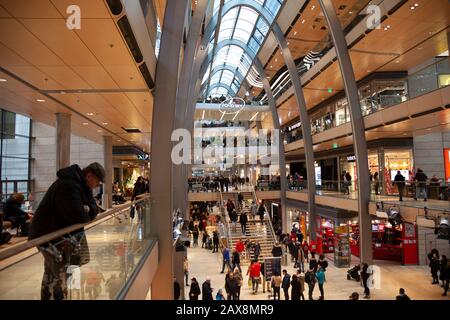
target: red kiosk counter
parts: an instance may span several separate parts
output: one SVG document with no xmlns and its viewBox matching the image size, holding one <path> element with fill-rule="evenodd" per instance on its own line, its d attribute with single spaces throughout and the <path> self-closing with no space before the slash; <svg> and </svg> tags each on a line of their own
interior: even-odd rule
<svg viewBox="0 0 450 320">
<path fill-rule="evenodd" d="M 380 260 L 398 261 L 405 265 L 408 264 L 418 264 L 418 245 L 416 227 L 412 224 L 404 222 L 401 224 L 393 227 L 389 222 L 383 221 L 372 221 L 372 238 L 373 258 Z M 352 254 L 359 257 L 359 225 L 356 223 L 350 223 L 351 230 L 350 247 Z"/>
</svg>

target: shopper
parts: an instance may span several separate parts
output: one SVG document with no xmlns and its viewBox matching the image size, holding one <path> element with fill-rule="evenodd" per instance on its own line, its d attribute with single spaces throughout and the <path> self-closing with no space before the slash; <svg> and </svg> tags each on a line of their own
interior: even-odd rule
<svg viewBox="0 0 450 320">
<path fill-rule="evenodd" d="M 450 260 L 448 260 L 445 274 L 446 274 L 446 278 L 444 286 L 444 291 L 442 295 L 443 296 L 447 296 L 447 293 L 449 289 L 450 275 Z"/>
<path fill-rule="evenodd" d="M 229 270 L 233 270 L 232 269 L 230 262 L 230 253 L 228 247 L 225 246 L 223 250 L 223 255 L 222 253 L 223 261 L 222 269 L 221 273 L 224 273 L 225 267 L 227 265 L 229 269 Z"/>
<path fill-rule="evenodd" d="M 213 234 L 213 249 L 212 253 L 218 252 L 219 238 L 219 236 L 217 231 L 214 231 Z"/>
<path fill-rule="evenodd" d="M 380 182 L 379 179 L 379 173 L 377 172 L 375 172 L 374 176 L 373 174 L 373 179 L 375 195 L 379 195 Z"/>
<path fill-rule="evenodd" d="M 175 277 L 173 278 L 174 284 L 174 300 L 179 300 L 180 298 L 181 292 L 180 285 L 176 279 Z"/>
<path fill-rule="evenodd" d="M 430 270 L 433 280 L 432 284 L 439 284 L 438 271 L 439 273 L 440 266 L 440 262 L 438 253 L 434 252 L 436 253 L 433 253 L 430 264 Z"/>
<path fill-rule="evenodd" d="M 202 300 L 213 300 L 211 284 L 211 278 L 208 276 L 205 281 L 202 285 Z"/>
<path fill-rule="evenodd" d="M 239 271 L 242 272 L 240 265 L 240 256 L 239 252 L 237 252 L 234 248 L 232 255 L 232 270 L 235 270 L 235 268 L 238 268 Z"/>
<path fill-rule="evenodd" d="M 193 237 L 193 246 L 198 246 L 199 230 L 197 225 L 194 226 Z"/>
<path fill-rule="evenodd" d="M 240 214 L 240 218 L 239 220 L 240 222 L 243 235 L 246 235 L 247 226 L 248 218 L 245 212 L 243 212 Z"/>
<path fill-rule="evenodd" d="M 298 271 L 297 273 L 297 277 L 299 282 L 300 294 L 300 298 L 303 300 L 305 300 L 304 292 L 305 288 L 305 279 L 304 274 Z"/>
<path fill-rule="evenodd" d="M 284 292 L 285 300 L 289 300 L 289 291 L 291 276 L 286 272 L 288 271 L 284 269 L 282 272 L 283 273 L 282 286 Z"/>
<path fill-rule="evenodd" d="M 319 286 L 319 288 L 321 295 L 319 299 L 320 300 L 324 300 L 324 287 L 323 287 L 326 280 L 324 270 L 321 265 L 320 267 L 319 265 L 318 270 L 316 273 L 317 282 Z"/>
<path fill-rule="evenodd" d="M 319 255 L 319 257 L 318 266 L 322 267 L 323 271 L 326 272 L 326 268 L 328 267 L 328 262 L 323 254 Z"/>
<path fill-rule="evenodd" d="M 225 280 L 225 288 L 227 292 L 228 296 L 227 295 L 227 300 L 237 300 L 237 284 L 236 280 L 232 271 L 229 271 Z"/>
<path fill-rule="evenodd" d="M 406 185 L 405 184 L 405 178 L 401 173 L 400 171 L 397 171 L 397 173 L 394 179 L 393 185 L 396 185 L 399 193 L 399 201 L 403 201 L 402 197 L 403 197 L 404 190 Z"/>
<path fill-rule="evenodd" d="M 309 300 L 313 300 L 313 293 L 316 282 L 316 278 L 315 274 L 314 269 L 310 269 L 306 272 L 305 277 L 305 281 L 308 285 L 309 293 L 308 291 L 309 299 Z"/>
<path fill-rule="evenodd" d="M 191 284 L 189 294 L 189 299 L 192 300 L 198 300 L 198 298 L 201 293 L 201 291 L 198 283 L 195 277 L 191 279 Z"/>
<path fill-rule="evenodd" d="M 399 294 L 396 298 L 396 300 L 401 301 L 407 301 L 411 300 L 405 292 L 405 289 L 401 288 L 399 290 Z"/>
<path fill-rule="evenodd" d="M 253 220 L 255 220 L 256 214 L 257 216 L 258 208 L 254 201 L 253 200 L 250 208 L 251 216 L 252 221 Z"/>
<path fill-rule="evenodd" d="M 241 271 L 237 268 L 235 268 L 233 274 L 234 278 L 236 282 L 236 300 L 240 300 L 241 288 L 243 284 L 243 277 Z"/>
<path fill-rule="evenodd" d="M 416 175 L 414 176 L 414 180 L 416 183 L 416 194 L 414 200 L 417 200 L 423 193 L 424 201 L 427 201 L 427 190 L 426 186 L 428 178 L 422 169 L 418 168 L 417 171 Z"/>
<path fill-rule="evenodd" d="M 184 264 L 183 262 L 184 273 L 186 286 L 189 286 L 188 282 L 189 270 L 189 262 L 187 257 L 184 257 Z"/>
<path fill-rule="evenodd" d="M 253 294 L 257 294 L 258 290 L 258 287 L 261 282 L 261 266 L 258 260 L 254 260 L 250 268 L 250 276 L 252 280 L 252 286 Z"/>
<path fill-rule="evenodd" d="M 255 241 L 253 248 L 254 252 L 254 259 L 257 260 L 258 260 L 261 252 L 261 247 L 258 241 Z"/>
<path fill-rule="evenodd" d="M 316 273 L 317 272 L 318 264 L 318 263 L 315 257 L 315 253 L 311 253 L 311 258 L 309 262 L 309 269 L 314 271 L 312 272 Z"/>
<path fill-rule="evenodd" d="M 242 254 L 242 253 L 245 249 L 245 245 L 242 240 L 243 239 L 239 239 L 235 246 L 235 250 L 240 254 Z"/>
<path fill-rule="evenodd" d="M 275 273 L 272 277 L 271 282 L 271 286 L 273 290 L 273 294 L 274 300 L 277 300 L 277 296 L 279 301 L 280 299 L 280 289 L 282 281 L 282 279 L 279 273 Z"/>
<path fill-rule="evenodd" d="M 308 263 L 309 263 L 309 245 L 307 241 L 305 240 L 303 243 L 303 249 L 305 258 Z"/>
<path fill-rule="evenodd" d="M 76 224 L 84 224 L 94 219 L 99 211 L 92 193 L 92 190 L 98 187 L 105 177 L 105 170 L 99 163 L 92 163 L 82 170 L 76 165 L 59 170 L 57 174 L 58 179 L 51 185 L 40 203 L 32 219 L 29 232 L 29 240 L 31 240 Z M 65 273 L 68 266 L 76 261 L 79 266 L 86 264 L 89 260 L 89 251 L 83 228 L 75 235 L 71 235 L 72 241 L 65 241 L 62 237 L 60 241 L 55 241 L 57 250 L 63 253 L 61 262 L 55 254 L 50 253 L 49 244 L 44 244 L 38 248 L 44 258 L 44 273 L 41 291 L 41 299 L 49 300 L 54 287 L 61 279 L 64 292 L 66 288 L 66 280 L 61 278 Z M 83 250 L 75 250 L 79 248 Z"/>
<path fill-rule="evenodd" d="M 439 271 L 439 280 L 443 281 L 442 282 L 441 288 L 445 286 L 445 282 L 447 278 L 447 268 L 448 260 L 445 254 L 441 256 Z"/>
<path fill-rule="evenodd" d="M 202 248 L 204 248 L 208 249 L 207 247 L 207 243 L 209 236 L 207 231 L 205 230 L 203 231 L 202 242 Z"/>
<path fill-rule="evenodd" d="M 300 300 L 300 284 L 299 282 L 296 274 L 294 274 L 293 276 L 292 274 L 291 285 L 291 300 Z"/>
<path fill-rule="evenodd" d="M 225 298 L 224 298 L 222 289 L 219 289 L 216 295 L 216 300 L 225 300 Z"/>
<path fill-rule="evenodd" d="M 263 221 L 265 212 L 265 208 L 263 203 L 262 201 L 258 209 L 258 214 L 260 218 L 260 221 Z"/>
<path fill-rule="evenodd" d="M 365 296 L 362 298 L 369 299 L 370 299 L 370 289 L 368 286 L 368 281 L 371 275 L 368 270 L 369 267 L 367 263 L 363 263 L 361 269 L 361 278 L 363 283 Z"/>
<path fill-rule="evenodd" d="M 25 201 L 24 195 L 21 193 L 13 193 L 9 198 L 4 205 L 3 208 L 4 217 L 3 220 L 11 222 L 13 228 L 17 228 L 19 236 L 28 237 L 29 225 L 32 215 L 22 210 L 21 207 Z"/>
</svg>

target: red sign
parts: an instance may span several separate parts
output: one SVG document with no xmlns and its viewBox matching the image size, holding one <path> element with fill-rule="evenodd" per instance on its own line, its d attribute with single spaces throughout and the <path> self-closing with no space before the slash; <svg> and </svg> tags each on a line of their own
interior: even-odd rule
<svg viewBox="0 0 450 320">
<path fill-rule="evenodd" d="M 444 157 L 445 175 L 446 180 L 447 182 L 450 177 L 450 148 L 446 148 L 445 150 L 444 148 Z"/>
</svg>

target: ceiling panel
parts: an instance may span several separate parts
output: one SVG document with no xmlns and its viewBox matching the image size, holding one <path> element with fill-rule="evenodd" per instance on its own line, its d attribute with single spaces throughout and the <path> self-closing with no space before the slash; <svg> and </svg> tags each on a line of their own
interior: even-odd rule
<svg viewBox="0 0 450 320">
<path fill-rule="evenodd" d="M 106 66 L 105 68 L 121 89 L 147 89 L 147 84 L 143 81 L 141 73 L 138 70 L 134 65 L 123 65 L 119 66 L 115 65 L 113 66 Z"/>
<path fill-rule="evenodd" d="M 89 89 L 91 88 L 81 77 L 68 67 L 64 66 L 65 67 L 58 66 L 54 67 L 48 66 L 39 68 L 47 75 L 56 81 L 64 87 L 64 89 L 70 90 L 71 89 Z"/>
<path fill-rule="evenodd" d="M 27 61 L 38 66 L 62 66 L 63 64 L 62 60 L 60 59 L 21 24 L 16 19 L 0 19 L 0 38 L 0 42 L 2 43 L 10 49 L 14 51 Z"/>
<path fill-rule="evenodd" d="M 50 0 L 53 4 L 59 11 L 62 16 L 67 16 L 67 8 L 71 5 L 76 5 L 80 7 L 81 11 L 81 15 L 82 19 L 109 18 L 111 17 L 109 10 L 105 5 L 105 1 L 101 0 Z M 83 28 L 83 20 L 81 26 Z"/>
<path fill-rule="evenodd" d="M 23 18 L 61 18 L 61 15 L 58 11 L 49 0 L 0 0 L 0 5 L 12 15 L 16 17 Z"/>
<path fill-rule="evenodd" d="M 65 88 L 62 85 L 54 80 L 37 68 L 33 66 L 12 66 L 4 68 L 17 76 L 22 79 L 41 90 L 61 90 Z"/>
<path fill-rule="evenodd" d="M 21 19 L 20 21 L 24 24 L 29 31 L 34 35 L 69 66 L 77 65 L 82 66 L 98 66 L 99 62 L 89 50 L 74 31 L 70 30 L 66 27 L 66 21 L 63 19 Z"/>
<path fill-rule="evenodd" d="M 79 74 L 81 78 L 85 80 L 90 86 L 96 89 L 119 89 L 118 85 L 114 81 L 106 70 L 101 66 L 73 66 L 72 69 Z"/>
</svg>

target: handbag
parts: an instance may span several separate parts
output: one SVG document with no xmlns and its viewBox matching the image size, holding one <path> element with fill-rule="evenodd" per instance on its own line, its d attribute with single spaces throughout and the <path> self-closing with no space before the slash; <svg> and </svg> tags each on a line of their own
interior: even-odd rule
<svg viewBox="0 0 450 320">
<path fill-rule="evenodd" d="M 248 287 L 252 287 L 252 281 L 251 277 L 249 277 L 248 282 Z"/>
</svg>

